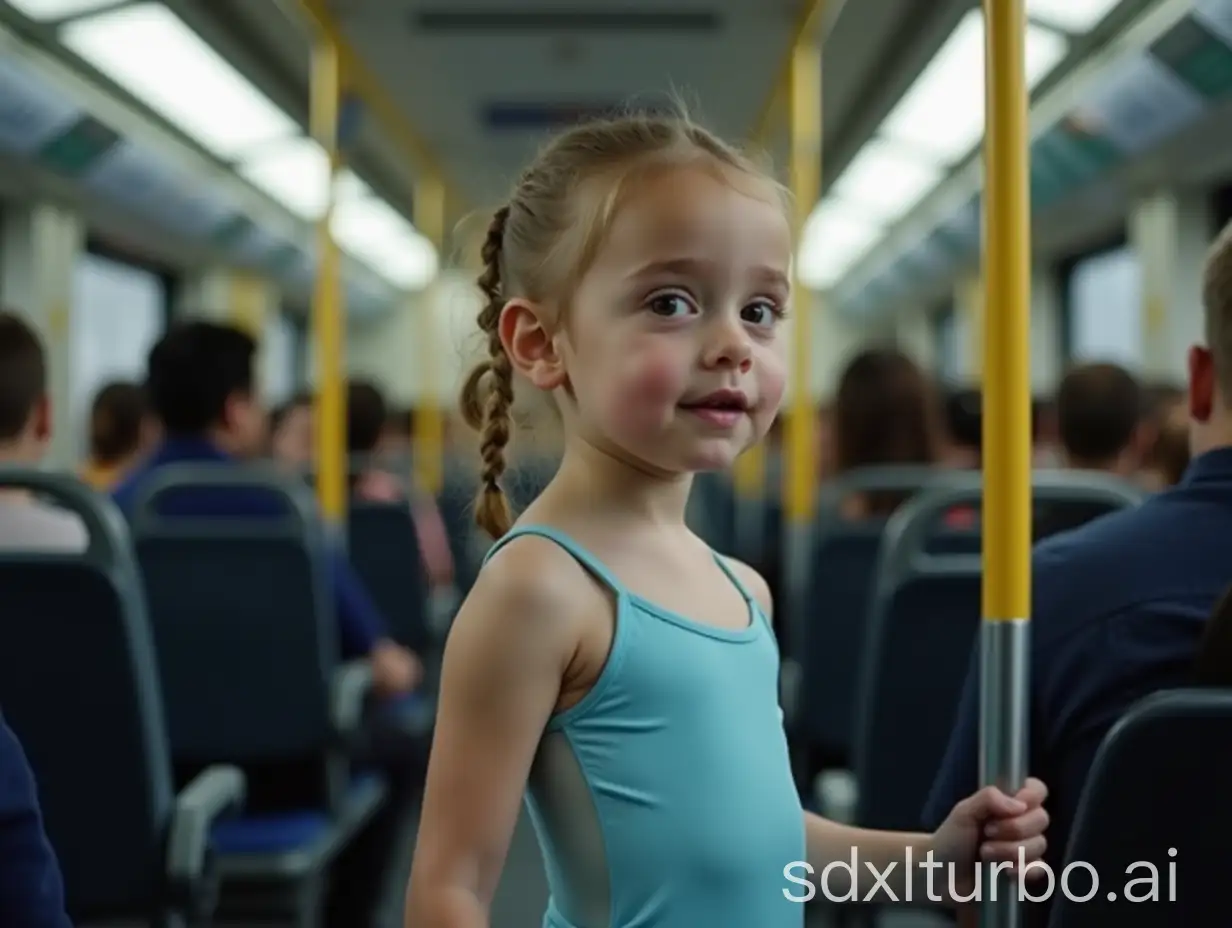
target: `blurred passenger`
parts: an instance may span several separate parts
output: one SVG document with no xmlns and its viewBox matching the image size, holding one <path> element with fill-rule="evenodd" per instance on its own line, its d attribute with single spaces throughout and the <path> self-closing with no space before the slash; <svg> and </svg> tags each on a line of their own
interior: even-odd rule
<svg viewBox="0 0 1232 928">
<path fill-rule="evenodd" d="M 37 334 L 16 314 L 0 310 L 0 464 L 33 469 L 40 466 L 51 439 L 52 419 L 47 387 L 47 371 L 44 349 Z M 38 500 L 25 490 L 0 490 L 0 550 L 84 550 L 89 542 L 84 524 L 73 514 Z"/>
<path fill-rule="evenodd" d="M 435 500 L 426 493 L 414 492 L 408 493 L 406 487 L 411 475 L 397 476 L 377 466 L 372 466 L 352 476 L 352 492 L 359 499 L 380 502 L 402 502 L 409 497 L 425 570 L 430 584 L 435 589 L 447 588 L 453 583 L 453 560 L 446 528 Z M 347 405 L 347 438 L 349 455 L 373 456 L 378 452 L 389 418 L 385 398 L 374 384 L 362 380 L 349 383 Z"/>
<path fill-rule="evenodd" d="M 862 351 L 848 363 L 840 378 L 834 404 L 833 421 L 836 476 L 860 468 L 883 465 L 932 465 L 938 461 L 939 427 L 935 391 L 929 379 L 909 356 L 893 347 L 878 347 Z M 852 519 L 888 516 L 907 498 L 901 493 L 870 493 L 850 500 L 845 514 Z"/>
<path fill-rule="evenodd" d="M 1159 428 L 1145 459 L 1139 482 L 1148 490 L 1155 492 L 1179 484 L 1190 461 L 1189 414 L 1184 404 L 1178 404 L 1168 411 Z"/>
<path fill-rule="evenodd" d="M 0 925 L 27 928 L 69 928 L 61 871 L 43 827 L 34 778 L 17 738 L 0 716 Z M 46 387 L 46 363 L 41 341 L 18 315 L 0 310 L 0 464 L 30 468 L 40 465 L 50 437 L 51 419 Z M 73 515 L 41 503 L 22 491 L 0 491 L 0 550 L 85 550 L 88 539 L 84 525 Z"/>
<path fill-rule="evenodd" d="M 275 461 L 296 473 L 303 473 L 310 469 L 315 456 L 315 440 L 313 424 L 314 410 L 314 396 L 308 392 L 300 392 L 276 408 L 270 418 L 270 450 Z"/>
<path fill-rule="evenodd" d="M 1133 703 L 1158 691 L 1190 684 L 1208 618 L 1232 580 L 1232 413 L 1232 223 L 1212 246 L 1203 275 L 1204 345 L 1190 347 L 1188 406 L 1194 456 L 1178 485 L 1153 496 L 1137 507 L 1124 509 L 1038 543 L 1033 551 L 1030 662 L 1030 773 L 1050 784 L 1047 861 L 1056 873 L 1061 868 L 1080 797 L 1094 757 L 1107 732 Z M 976 782 L 979 765 L 979 648 L 975 647 L 953 734 L 924 815 L 926 826 L 945 816 L 953 797 L 965 795 Z M 1047 924 L 1047 904 L 1028 906 L 1023 923 L 1029 928 Z"/>
<path fill-rule="evenodd" d="M 160 468 L 182 462 L 241 463 L 263 455 L 268 448 L 267 419 L 255 389 L 256 342 L 239 328 L 196 320 L 173 326 L 150 351 L 148 388 L 152 405 L 164 427 L 164 443 L 114 493 L 122 509 L 129 512 L 141 485 Z M 365 828 L 332 865 L 328 928 L 368 925 L 399 841 L 422 772 L 423 754 L 416 745 L 389 741 L 384 728 L 374 724 L 369 752 L 355 760 L 382 768 L 390 783 L 390 797 Z M 387 698 L 406 695 L 418 687 L 423 670 L 417 658 L 386 635 L 385 622 L 341 549 L 332 550 L 329 557 L 343 657 L 368 657 L 378 695 Z M 159 507 L 164 516 L 278 518 L 283 511 L 280 502 L 259 489 L 204 487 L 177 492 Z M 248 770 L 250 806 L 281 807 L 298 789 L 299 778 L 282 768 Z"/>
<path fill-rule="evenodd" d="M 172 328 L 150 351 L 148 395 L 166 433 L 161 446 L 114 491 L 121 509 L 128 511 L 144 481 L 161 467 L 179 462 L 241 462 L 260 456 L 266 448 L 266 417 L 254 390 L 255 341 L 240 329 L 204 322 L 188 322 Z M 417 681 L 418 666 L 406 652 L 383 634 L 384 622 L 345 557 L 339 551 L 332 560 L 341 642 L 348 656 L 367 654 L 371 657 L 378 687 L 394 694 L 411 690 Z M 280 506 L 259 490 L 204 488 L 199 492 L 178 492 L 170 503 L 170 515 L 251 516 L 278 515 Z"/>
<path fill-rule="evenodd" d="M 1194 668 L 1194 683 L 1200 687 L 1232 688 L 1232 587 L 1228 588 L 1216 604 L 1206 624 L 1198 650 Z"/>
<path fill-rule="evenodd" d="M 1128 479 L 1137 472 L 1144 454 L 1143 395 L 1139 383 L 1128 371 L 1110 362 L 1078 365 L 1067 372 L 1059 385 L 1057 396 L 1057 417 L 1063 464 L 1067 469 L 1099 471 Z"/>
<path fill-rule="evenodd" d="M 98 391 L 92 404 L 89 435 L 91 454 L 81 474 L 83 481 L 100 491 L 108 493 L 158 442 L 158 423 L 151 414 L 143 386 L 128 382 L 111 382 Z"/>
<path fill-rule="evenodd" d="M 950 390 L 944 400 L 945 439 L 943 453 L 943 463 L 952 468 L 966 470 L 979 470 L 982 465 L 982 394 L 977 390 L 969 388 Z"/>
<path fill-rule="evenodd" d="M 1056 404 L 1052 398 L 1037 397 L 1032 400 L 1032 449 L 1033 467 L 1046 469 L 1060 467 L 1061 453 Z"/>
<path fill-rule="evenodd" d="M 15 928 L 72 928 L 66 911 L 63 879 L 58 862 L 45 832 L 34 777 L 17 737 L 0 715 L 0 925 Z"/>
<path fill-rule="evenodd" d="M 386 418 L 376 451 L 383 457 L 400 462 L 409 461 L 414 437 L 414 413 L 408 406 L 391 410 Z"/>
</svg>

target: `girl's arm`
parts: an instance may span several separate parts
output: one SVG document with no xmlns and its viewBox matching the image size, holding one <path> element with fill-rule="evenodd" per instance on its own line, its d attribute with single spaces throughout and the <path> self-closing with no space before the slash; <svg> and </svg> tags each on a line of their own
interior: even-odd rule
<svg viewBox="0 0 1232 928">
<path fill-rule="evenodd" d="M 1048 790 L 1038 780 L 1030 779 L 1014 798 L 988 786 L 958 803 L 935 834 L 881 831 L 846 826 L 805 811 L 806 852 L 814 883 L 819 883 L 828 864 L 841 863 L 830 871 L 824 888 L 835 900 L 849 896 L 853 876 L 857 898 L 863 899 L 873 890 L 881 902 L 890 902 L 887 890 L 900 902 L 908 896 L 914 901 L 950 902 L 950 867 L 954 870 L 956 890 L 966 897 L 977 860 L 1005 865 L 1018 860 L 1020 846 L 1026 861 L 1039 860 L 1047 846 L 1043 835 L 1049 820 L 1043 805 Z M 769 619 L 773 606 L 768 585 L 755 570 L 730 558 L 728 562 Z M 855 873 L 851 871 L 853 852 L 855 856 Z"/>
<path fill-rule="evenodd" d="M 407 900 L 406 925 L 415 928 L 489 928 L 489 906 L 497 887 L 519 811 L 529 770 L 545 725 L 556 705 L 579 643 L 579 615 L 593 614 L 598 591 L 569 556 L 545 539 L 529 537 L 510 542 L 483 570 L 452 626 L 445 650 L 440 701 Z"/>
</svg>

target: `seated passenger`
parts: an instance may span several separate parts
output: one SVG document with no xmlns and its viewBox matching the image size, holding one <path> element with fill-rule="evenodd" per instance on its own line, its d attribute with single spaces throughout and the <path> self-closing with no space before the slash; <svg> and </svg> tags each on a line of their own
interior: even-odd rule
<svg viewBox="0 0 1232 928">
<path fill-rule="evenodd" d="M 50 441 L 52 424 L 49 398 L 47 394 L 47 371 L 44 351 L 39 336 L 15 313 L 0 311 L 0 464 L 34 469 L 40 466 Z M 83 551 L 88 546 L 88 536 L 85 527 L 76 515 L 37 500 L 27 491 L 0 488 L 0 550 L 54 550 Z"/>
<path fill-rule="evenodd" d="M 368 382 L 356 381 L 349 384 L 347 404 L 347 441 L 349 454 L 370 456 L 378 453 L 389 417 L 384 397 L 377 387 Z M 453 581 L 453 560 L 445 525 L 434 499 L 426 493 L 413 493 L 411 503 L 413 517 L 425 570 L 430 584 L 435 589 L 447 588 Z M 352 477 L 352 492 L 358 499 L 375 502 L 400 502 L 408 499 L 405 486 L 411 475 L 397 476 L 385 470 L 372 467 Z"/>
<path fill-rule="evenodd" d="M 1228 588 L 1214 608 L 1206 624 L 1194 666 L 1194 682 L 1197 686 L 1219 688 L 1232 688 L 1232 587 Z"/>
<path fill-rule="evenodd" d="M 834 470 L 837 476 L 859 468 L 882 465 L 932 465 L 938 461 L 940 431 L 935 392 L 927 377 L 910 357 L 892 346 L 863 350 L 847 364 L 840 378 L 833 407 Z M 889 516 L 907 498 L 901 493 L 883 492 L 848 500 L 844 515 L 851 519 Z"/>
<path fill-rule="evenodd" d="M 1122 510 L 1041 542 L 1034 551 L 1031 632 L 1029 755 L 1032 775 L 1044 778 L 1051 788 L 1048 862 L 1059 875 L 1078 801 L 1095 754 L 1108 730 L 1134 702 L 1157 691 L 1189 684 L 1208 616 L 1232 579 L 1232 385 L 1232 224 L 1213 246 L 1204 273 L 1205 346 L 1189 349 L 1189 411 L 1195 456 L 1179 485 L 1148 499 L 1140 507 Z M 924 814 L 924 825 L 939 823 L 955 800 L 975 786 L 979 767 L 979 655 L 971 664 L 952 737 Z M 1046 905 L 1030 905 L 1027 925 L 1046 925 Z"/>
<path fill-rule="evenodd" d="M 305 474 L 310 468 L 315 456 L 313 420 L 314 410 L 314 399 L 311 393 L 301 392 L 275 409 L 270 418 L 270 451 L 275 461 L 295 474 Z"/>
<path fill-rule="evenodd" d="M 1137 472 L 1145 448 L 1144 397 L 1138 381 L 1124 368 L 1109 362 L 1078 365 L 1068 371 L 1062 379 L 1057 392 L 1057 418 L 1063 466 L 1070 469 L 1103 472 L 1128 479 Z"/>
<path fill-rule="evenodd" d="M 17 737 L 0 716 L 0 925 L 16 928 L 72 928 L 66 913 L 63 882 L 58 862 L 45 834 L 33 775 Z"/>
<path fill-rule="evenodd" d="M 1181 480 L 1190 459 L 1188 427 L 1188 415 L 1186 404 L 1182 402 L 1171 406 L 1160 414 L 1151 445 L 1145 457 L 1142 470 L 1138 477 L 1139 482 L 1147 491 L 1155 492 L 1174 486 Z"/>
<path fill-rule="evenodd" d="M 944 400 L 945 444 L 942 461 L 949 467 L 964 470 L 979 470 L 982 464 L 982 394 L 977 389 L 964 388 L 950 391 Z"/>
<path fill-rule="evenodd" d="M 254 392 L 255 341 L 239 329 L 206 322 L 190 322 L 173 327 L 153 348 L 149 357 L 148 388 L 151 402 L 166 435 L 161 445 L 114 492 L 121 509 L 129 512 L 139 489 L 149 475 L 164 465 L 188 462 L 232 462 L 254 457 L 265 449 L 265 415 Z M 332 561 L 342 651 L 348 657 L 369 655 L 377 690 L 392 696 L 409 692 L 418 684 L 421 669 L 415 657 L 383 634 L 383 622 L 345 556 L 339 551 Z M 250 516 L 279 515 L 278 503 L 260 490 L 204 488 L 176 493 L 162 508 L 167 515 Z"/>
<path fill-rule="evenodd" d="M 113 382 L 103 387 L 96 395 L 92 406 L 89 435 L 90 457 L 81 474 L 82 480 L 100 492 L 109 492 L 157 442 L 157 423 L 150 414 L 143 387 L 133 383 Z"/>
</svg>

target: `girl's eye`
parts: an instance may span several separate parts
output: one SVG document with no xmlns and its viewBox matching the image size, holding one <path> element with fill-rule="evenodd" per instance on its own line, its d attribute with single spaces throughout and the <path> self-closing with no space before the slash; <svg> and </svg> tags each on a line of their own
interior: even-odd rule
<svg viewBox="0 0 1232 928">
<path fill-rule="evenodd" d="M 664 293 L 652 297 L 647 304 L 651 311 L 664 318 L 675 318 L 691 314 L 696 311 L 692 302 L 683 295 L 675 293 Z"/>
<path fill-rule="evenodd" d="M 758 301 L 745 306 L 742 310 L 742 318 L 749 323 L 760 326 L 769 326 L 775 323 L 781 314 L 777 306 L 769 301 Z"/>
</svg>

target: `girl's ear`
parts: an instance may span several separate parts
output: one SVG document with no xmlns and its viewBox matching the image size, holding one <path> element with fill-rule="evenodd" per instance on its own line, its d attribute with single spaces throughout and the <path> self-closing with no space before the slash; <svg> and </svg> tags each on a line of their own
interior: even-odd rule
<svg viewBox="0 0 1232 928">
<path fill-rule="evenodd" d="M 541 306 L 526 300 L 513 299 L 502 308 L 498 324 L 499 337 L 514 369 L 539 389 L 550 391 L 563 385 L 566 378 L 564 362 L 546 322 L 547 315 Z"/>
</svg>

